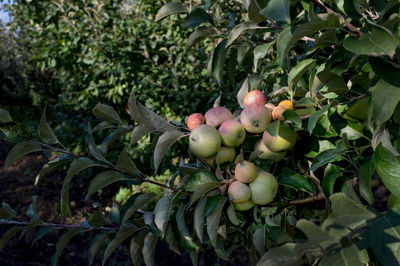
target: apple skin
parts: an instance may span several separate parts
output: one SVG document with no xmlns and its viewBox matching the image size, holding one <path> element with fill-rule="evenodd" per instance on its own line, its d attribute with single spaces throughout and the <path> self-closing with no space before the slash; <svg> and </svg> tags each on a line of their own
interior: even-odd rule
<svg viewBox="0 0 400 266">
<path fill-rule="evenodd" d="M 274 104 L 270 103 L 266 103 L 265 106 L 266 107 L 272 112 L 273 110 L 276 106 Z"/>
<path fill-rule="evenodd" d="M 278 106 L 274 108 L 272 112 L 272 120 L 276 121 L 277 120 L 279 119 L 280 121 L 284 121 L 285 119 L 283 115 L 283 114 L 287 109 L 282 106 Z"/>
<path fill-rule="evenodd" d="M 278 186 L 278 183 L 275 177 L 271 174 L 267 172 L 263 171 L 258 171 L 258 175 L 254 181 L 249 184 L 251 192 L 251 200 L 256 204 L 260 205 L 264 205 L 269 203 L 272 201 L 276 194 Z"/>
<path fill-rule="evenodd" d="M 245 202 L 249 200 L 251 196 L 251 192 L 249 187 L 243 183 L 239 181 L 234 181 L 229 185 L 228 192 L 230 198 L 233 203 L 241 203 Z"/>
<path fill-rule="evenodd" d="M 255 150 L 262 152 L 258 157 L 260 159 L 266 160 L 270 160 L 276 162 L 280 161 L 284 159 L 287 153 L 287 151 L 280 152 L 276 153 L 269 150 L 264 144 L 262 139 L 261 138 L 255 145 Z"/>
<path fill-rule="evenodd" d="M 229 120 L 233 120 L 234 118 L 232 114 L 227 108 L 223 107 L 214 107 L 210 109 L 205 113 L 205 117 L 206 123 L 216 128 L 220 126 L 224 121 Z"/>
<path fill-rule="evenodd" d="M 292 102 L 289 100 L 285 100 L 281 101 L 278 105 L 278 106 L 282 106 L 283 107 L 287 110 L 294 110 L 294 106 Z"/>
<path fill-rule="evenodd" d="M 239 211 L 246 211 L 250 209 L 254 206 L 254 201 L 253 203 L 250 199 L 249 201 L 246 201 L 242 203 L 234 203 L 234 208 Z"/>
<path fill-rule="evenodd" d="M 266 103 L 266 98 L 264 94 L 259 90 L 254 90 L 249 92 L 248 92 L 244 98 L 243 103 L 245 107 L 246 107 L 254 103 L 259 103 L 265 105 Z"/>
<path fill-rule="evenodd" d="M 261 133 L 267 128 L 271 121 L 271 111 L 266 107 L 263 104 L 255 103 L 245 107 L 240 116 L 240 121 L 243 126 L 246 130 L 247 131 L 251 133 Z"/>
<path fill-rule="evenodd" d="M 248 183 L 253 181 L 257 176 L 258 171 L 256 166 L 252 163 L 244 160 L 242 161 L 236 165 L 235 170 L 235 178 L 243 183 Z"/>
<path fill-rule="evenodd" d="M 219 132 L 221 136 L 222 142 L 225 146 L 230 147 L 236 147 L 240 145 L 244 142 L 246 136 L 246 132 L 244 128 L 241 123 L 235 120 L 227 120 L 223 122 L 219 128 Z"/>
<path fill-rule="evenodd" d="M 236 153 L 234 148 L 227 147 L 221 146 L 216 155 L 216 159 L 219 165 L 227 162 L 233 162 L 235 158 Z"/>
<path fill-rule="evenodd" d="M 213 127 L 209 125 L 205 124 L 199 126 L 192 131 L 189 137 L 189 148 L 192 153 L 198 157 L 206 158 L 215 155 L 219 149 L 221 145 L 221 138 L 217 130 Z"/>
<path fill-rule="evenodd" d="M 188 127 L 190 131 L 194 130 L 195 128 L 202 124 L 204 124 L 205 120 L 204 116 L 200 113 L 194 113 L 190 115 L 187 120 L 187 127 Z"/>
<path fill-rule="evenodd" d="M 282 124 L 279 129 L 279 134 L 275 137 L 271 136 L 267 131 L 264 132 L 263 137 L 263 141 L 265 146 L 271 151 L 277 153 L 277 152 L 281 152 L 289 150 L 293 148 L 296 142 L 296 137 L 297 135 L 295 131 L 291 129 L 288 125 L 284 124 Z"/>
</svg>

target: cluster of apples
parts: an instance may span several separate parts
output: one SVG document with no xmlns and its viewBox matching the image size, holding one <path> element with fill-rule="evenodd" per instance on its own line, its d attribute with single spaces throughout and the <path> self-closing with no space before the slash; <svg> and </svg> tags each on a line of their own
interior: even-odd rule
<svg viewBox="0 0 400 266">
<path fill-rule="evenodd" d="M 200 113 L 195 113 L 190 115 L 187 120 L 187 126 L 192 131 L 189 137 L 189 149 L 196 156 L 205 160 L 208 164 L 213 165 L 214 159 L 220 164 L 234 161 L 236 156 L 235 148 L 239 147 L 245 140 L 248 134 L 255 135 L 259 135 L 263 134 L 261 139 L 257 142 L 254 148 L 258 154 L 258 158 L 262 159 L 271 160 L 276 162 L 281 160 L 285 157 L 288 150 L 292 149 L 296 141 L 296 132 L 289 127 L 289 125 L 282 123 L 279 128 L 277 136 L 271 136 L 266 130 L 271 121 L 279 120 L 284 121 L 283 113 L 288 109 L 293 110 L 294 107 L 292 102 L 288 100 L 281 101 L 278 106 L 266 102 L 266 97 L 260 90 L 253 90 L 246 95 L 243 101 L 244 108 L 238 117 L 234 117 L 231 111 L 224 107 L 214 107 L 208 110 L 204 116 Z M 235 170 L 235 175 L 236 181 L 232 182 L 228 188 L 228 192 L 237 210 L 246 210 L 252 207 L 254 203 L 262 205 L 271 202 L 275 194 L 278 185 L 275 178 L 269 173 L 262 171 L 258 171 L 256 167 L 253 163 L 246 161 L 242 161 L 237 164 Z"/>
</svg>

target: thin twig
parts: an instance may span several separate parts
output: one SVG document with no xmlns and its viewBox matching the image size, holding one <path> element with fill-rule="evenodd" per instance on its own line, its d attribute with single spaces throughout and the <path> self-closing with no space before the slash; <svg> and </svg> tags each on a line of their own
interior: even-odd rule
<svg viewBox="0 0 400 266">
<path fill-rule="evenodd" d="M 86 226 L 79 224 L 74 224 L 70 225 L 62 224 L 49 223 L 43 222 L 44 223 L 37 225 L 40 226 L 49 226 L 59 228 L 77 228 L 89 230 L 119 230 L 119 227 L 109 227 L 99 226 L 101 227 Z M 0 219 L 0 224 L 4 224 L 23 225 L 28 225 L 31 223 L 29 222 L 24 222 L 20 221 L 8 220 Z"/>
<path fill-rule="evenodd" d="M 283 202 L 274 202 L 267 205 L 269 207 L 282 206 L 284 207 L 294 205 L 299 205 L 311 203 L 319 201 L 324 199 L 324 195 L 323 194 L 319 194 L 319 195 L 302 199 L 295 200 Z"/>
</svg>

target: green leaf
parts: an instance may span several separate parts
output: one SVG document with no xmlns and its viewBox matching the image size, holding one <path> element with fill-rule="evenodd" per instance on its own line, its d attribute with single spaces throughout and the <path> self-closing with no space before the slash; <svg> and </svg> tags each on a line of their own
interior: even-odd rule
<svg viewBox="0 0 400 266">
<path fill-rule="evenodd" d="M 359 177 L 359 187 L 360 195 L 371 205 L 374 200 L 374 199 L 371 188 L 371 178 L 375 170 L 375 166 L 373 160 L 372 161 L 368 161 L 364 163 L 361 167 Z"/>
<path fill-rule="evenodd" d="M 51 171 L 66 164 L 71 162 L 74 159 L 70 156 L 66 156 L 64 153 L 63 155 L 61 155 L 55 159 L 51 161 L 50 161 L 44 165 L 39 173 L 35 178 L 35 183 L 34 181 L 35 186 L 36 186 L 43 176 L 44 176 Z"/>
<path fill-rule="evenodd" d="M 371 87 L 372 93 L 372 103 L 373 113 L 372 117 L 378 127 L 379 126 L 390 119 L 393 114 L 396 107 L 400 101 L 400 87 L 396 87 L 388 83 L 381 78 L 376 85 L 372 89 Z M 390 97 L 386 96 L 390 95 Z"/>
<path fill-rule="evenodd" d="M 157 241 L 158 240 L 158 236 L 150 232 L 146 235 L 146 236 L 144 240 L 143 249 L 142 251 L 143 257 L 144 262 L 146 266 L 153 266 L 154 264 L 154 254 Z"/>
<path fill-rule="evenodd" d="M 342 176 L 343 172 L 343 168 L 337 166 L 333 164 L 329 163 L 325 169 L 324 172 L 324 178 L 322 181 L 322 186 L 324 194 L 328 197 L 332 194 L 334 193 L 334 188 L 335 182 L 338 178 Z"/>
<path fill-rule="evenodd" d="M 23 227 L 12 227 L 12 228 L 5 232 L 0 240 L 0 252 L 2 251 L 9 240 L 17 233 L 23 229 Z"/>
<path fill-rule="evenodd" d="M 121 124 L 122 123 L 121 119 L 117 113 L 112 106 L 107 105 L 99 103 L 94 107 L 92 111 L 94 116 L 98 119 L 104 121 L 117 124 Z"/>
<path fill-rule="evenodd" d="M 218 182 L 212 182 L 204 184 L 203 184 L 199 186 L 193 194 L 190 201 L 191 203 L 189 204 L 192 204 L 201 198 L 205 194 L 210 191 L 219 187 L 220 183 Z"/>
<path fill-rule="evenodd" d="M 31 140 L 23 142 L 17 144 L 11 149 L 6 158 L 5 163 L 5 167 L 8 168 L 16 161 L 25 155 L 26 155 L 33 152 L 41 151 L 42 149 L 40 145 Z"/>
<path fill-rule="evenodd" d="M 88 252 L 89 265 L 92 265 L 97 253 L 99 252 L 99 250 L 105 246 L 111 232 L 107 232 L 109 233 L 101 233 L 99 234 L 91 241 Z"/>
<path fill-rule="evenodd" d="M 187 8 L 180 3 L 175 1 L 171 1 L 160 8 L 157 13 L 155 20 L 155 22 L 157 22 L 171 15 L 181 13 L 186 13 L 188 12 Z"/>
<path fill-rule="evenodd" d="M 396 197 L 394 194 L 390 194 L 388 201 L 387 208 L 388 206 L 388 210 L 389 209 L 399 208 L 400 206 L 400 198 Z"/>
<path fill-rule="evenodd" d="M 135 266 L 141 266 L 141 255 L 144 243 L 144 240 L 148 232 L 147 230 L 141 230 L 132 237 L 130 245 L 130 254 L 132 262 Z"/>
<path fill-rule="evenodd" d="M 244 81 L 240 89 L 237 94 L 237 100 L 241 108 L 244 108 L 244 98 L 247 94 L 249 91 L 249 83 L 248 76 Z"/>
<path fill-rule="evenodd" d="M 322 115 L 329 109 L 330 105 L 327 105 L 325 106 L 316 112 L 312 113 L 309 118 L 308 121 L 307 129 L 311 135 L 315 127 L 317 121 L 320 116 Z"/>
<path fill-rule="evenodd" d="M 297 227 L 306 235 L 309 240 L 315 241 L 324 248 L 329 245 L 339 240 L 332 236 L 312 222 L 304 219 L 302 219 L 297 222 L 296 227 Z"/>
<path fill-rule="evenodd" d="M 99 150 L 96 144 L 95 143 L 93 138 L 91 134 L 90 135 L 89 142 L 88 146 L 90 154 L 96 159 L 100 161 L 105 162 L 109 164 L 112 164 L 106 160 Z"/>
<path fill-rule="evenodd" d="M 344 48 L 351 52 L 355 54 L 362 55 L 379 56 L 383 55 L 394 56 L 396 47 L 399 43 L 398 39 L 390 33 L 384 30 L 373 27 L 371 33 L 364 33 L 358 38 L 354 37 L 350 37 L 345 40 L 343 44 Z"/>
<path fill-rule="evenodd" d="M 235 211 L 234 206 L 231 202 L 230 205 L 227 210 L 227 214 L 229 219 L 232 223 L 232 224 L 237 225 L 241 224 L 240 223 L 239 219 L 237 217 Z"/>
<path fill-rule="evenodd" d="M 256 47 L 255 46 L 253 53 L 254 53 L 253 66 L 253 72 L 257 73 L 258 64 L 259 60 L 263 58 L 267 55 L 268 51 L 276 42 L 276 40 L 273 41 L 265 44 L 263 44 Z"/>
<path fill-rule="evenodd" d="M 313 161 L 311 166 L 309 170 L 314 171 L 320 167 L 335 160 L 337 158 L 342 155 L 345 149 L 344 145 L 340 145 L 340 143 L 336 149 L 329 149 L 322 152 L 317 155 Z"/>
<path fill-rule="evenodd" d="M 125 178 L 122 174 L 113 170 L 108 170 L 97 175 L 91 182 L 89 186 L 88 191 L 86 196 L 86 200 L 99 190 L 113 183 L 118 181 L 125 180 L 129 181 L 130 179 Z"/>
<path fill-rule="evenodd" d="M 203 242 L 203 238 L 205 223 L 206 212 L 206 208 L 207 200 L 209 196 L 214 196 L 218 193 L 217 190 L 212 190 L 214 191 L 211 191 L 205 196 L 200 200 L 195 210 L 194 217 L 194 221 L 193 219 L 195 231 L 201 242 Z"/>
<path fill-rule="evenodd" d="M 279 176 L 278 178 L 278 182 L 279 184 L 291 187 L 295 189 L 301 190 L 307 192 L 311 194 L 313 193 L 313 188 L 306 178 L 303 176 L 287 168 L 285 168 Z"/>
<path fill-rule="evenodd" d="M 193 33 L 192 32 L 188 38 L 187 43 L 185 47 L 184 52 L 185 52 L 193 46 L 199 42 L 203 40 L 208 37 L 216 35 L 216 33 L 214 29 L 210 27 L 202 26 L 203 27 L 198 27 Z"/>
<path fill-rule="evenodd" d="M 213 246 L 216 246 L 217 237 L 219 226 L 221 216 L 223 208 L 227 200 L 227 198 L 223 196 L 224 197 L 220 197 L 215 207 L 212 212 L 208 215 L 206 219 L 207 223 L 207 233 Z"/>
<path fill-rule="evenodd" d="M 7 141 L 16 143 L 24 141 L 31 139 L 33 134 L 32 133 L 31 129 L 27 126 L 22 124 L 20 124 L 13 122 L 9 122 L 11 123 L 3 124 L 0 123 L 0 138 L 1 138 Z"/>
<path fill-rule="evenodd" d="M 260 11 L 260 12 L 263 16 L 280 24 L 290 24 L 291 21 L 290 16 L 290 0 L 270 0 L 265 8 Z"/>
<path fill-rule="evenodd" d="M 124 147 L 119 157 L 116 165 L 117 167 L 118 168 L 124 172 L 128 173 L 134 176 L 143 176 L 143 174 L 137 168 L 133 161 L 132 161 L 126 148 Z"/>
<path fill-rule="evenodd" d="M 88 224 L 94 227 L 99 227 L 110 223 L 104 215 L 101 210 L 98 210 L 93 214 L 88 213 L 87 216 L 87 220 Z"/>
<path fill-rule="evenodd" d="M 239 24 L 234 27 L 229 35 L 227 40 L 226 47 L 228 47 L 244 33 L 247 31 L 252 30 L 254 30 L 262 28 L 257 25 L 257 23 L 251 22 L 244 22 L 240 24 Z"/>
<path fill-rule="evenodd" d="M 91 135 L 92 134 L 96 132 L 101 131 L 107 129 L 115 128 L 119 127 L 109 122 L 104 121 L 102 122 L 101 122 L 96 126 L 92 129 L 90 131 Z"/>
<path fill-rule="evenodd" d="M 184 23 L 184 27 L 186 28 L 191 27 L 196 27 L 200 25 L 200 24 L 204 22 L 208 22 L 212 23 L 212 18 L 204 9 L 200 8 L 194 8 L 186 18 Z"/>
<path fill-rule="evenodd" d="M 394 155 L 381 144 L 379 144 L 375 150 L 374 157 L 375 164 L 376 170 L 385 185 L 389 191 L 397 197 L 400 197 L 400 159 Z"/>
<path fill-rule="evenodd" d="M 167 152 L 172 146 L 176 141 L 185 135 L 184 133 L 177 130 L 172 130 L 174 131 L 168 131 L 162 134 L 158 139 L 154 152 L 154 166 L 156 170 L 157 170 L 163 158 Z"/>
<path fill-rule="evenodd" d="M 136 226 L 132 224 L 123 224 L 120 228 L 117 234 L 107 246 L 104 252 L 102 263 L 104 264 L 114 251 L 117 248 L 122 244 L 122 242 L 132 235 L 132 234 L 141 229 Z"/>
<path fill-rule="evenodd" d="M 52 265 L 57 265 L 58 261 L 58 259 L 67 245 L 68 243 L 73 237 L 81 232 L 81 229 L 77 228 L 75 228 L 70 230 L 62 236 L 59 240 L 56 245 L 56 252 L 53 257 L 52 260 Z"/>
<path fill-rule="evenodd" d="M 168 221 L 170 220 L 171 209 L 172 203 L 172 198 L 169 196 L 165 196 L 158 200 L 158 201 L 154 209 L 155 216 L 154 221 L 157 227 L 163 233 L 161 234 L 165 234 L 168 225 Z"/>
<path fill-rule="evenodd" d="M 39 136 L 43 141 L 44 142 L 48 144 L 55 144 L 59 143 L 59 142 L 52 129 L 47 122 L 46 117 L 46 107 L 45 107 L 42 113 L 39 126 L 38 131 Z"/>
<path fill-rule="evenodd" d="M 221 197 L 222 199 L 223 195 L 216 195 L 214 196 L 207 196 L 207 198 L 205 210 L 205 216 L 208 216 L 216 207 Z"/>
<path fill-rule="evenodd" d="M 289 121 L 293 122 L 296 126 L 296 127 L 301 128 L 302 124 L 302 122 L 299 116 L 295 111 L 291 110 L 286 110 L 283 114 L 285 121 Z"/>
<path fill-rule="evenodd" d="M 340 249 L 340 251 L 322 259 L 319 265 L 323 266 L 340 265 L 349 265 L 360 266 L 364 265 L 360 262 L 360 255 L 359 257 L 360 252 L 356 246 L 355 245 L 351 245 Z"/>
<path fill-rule="evenodd" d="M 10 219 L 14 219 L 16 217 L 16 213 L 10 206 L 10 205 L 4 202 L 3 201 L 2 206 L 0 209 L 0 219 L 6 219 L 6 220 Z"/>
<path fill-rule="evenodd" d="M 290 91 L 294 91 L 298 82 L 302 76 L 306 73 L 306 71 L 314 65 L 316 61 L 315 59 L 307 59 L 300 61 L 298 64 L 291 69 L 288 75 L 288 79 L 289 89 Z M 284 0 L 280 0 L 278 1 L 282 1 Z"/>
<path fill-rule="evenodd" d="M 36 210 L 37 209 L 36 205 L 37 207 L 37 200 L 38 196 L 32 196 L 32 202 L 28 207 L 27 212 L 27 216 L 31 218 L 31 219 L 35 218 L 39 218 L 39 217 Z"/>
<path fill-rule="evenodd" d="M 266 5 L 266 1 L 254 0 L 250 0 L 250 2 L 248 6 L 248 14 L 249 20 L 258 23 L 266 20 L 264 16 L 260 14 L 260 12 Z"/>
<path fill-rule="evenodd" d="M 280 125 L 280 120 L 276 120 L 276 121 L 270 123 L 267 128 L 266 130 L 268 133 L 270 135 L 274 137 L 278 136 Z"/>
<path fill-rule="evenodd" d="M 0 108 L 0 124 L 3 124 L 13 122 L 12 118 L 7 110 Z"/>
<path fill-rule="evenodd" d="M 190 192 L 196 191 L 199 186 L 203 184 L 213 182 L 218 180 L 214 174 L 209 171 L 206 171 L 198 170 L 194 172 L 188 177 L 188 178 L 184 180 L 185 188 L 188 191 L 192 191 Z"/>
<path fill-rule="evenodd" d="M 144 124 L 140 124 L 140 125 L 135 126 L 133 130 L 132 129 L 131 139 L 130 143 L 131 145 L 136 143 L 137 141 L 141 139 L 146 135 L 154 131 L 153 129 Z"/>
<path fill-rule="evenodd" d="M 264 227 L 260 227 L 262 228 L 257 228 L 254 232 L 252 238 L 253 244 L 256 249 L 259 253 L 260 254 L 264 254 L 265 252 L 266 240 L 265 231 Z"/>
<path fill-rule="evenodd" d="M 258 266 L 274 266 L 289 265 L 288 262 L 290 262 L 290 265 L 302 265 L 302 261 L 301 257 L 295 255 L 298 247 L 301 244 L 291 243 L 286 243 L 286 244 L 276 247 L 274 247 L 268 250 L 260 259 L 257 265 Z"/>
<path fill-rule="evenodd" d="M 154 193 L 146 193 L 144 194 L 140 194 L 136 197 L 135 197 L 133 202 L 128 208 L 124 208 L 124 212 L 123 212 L 121 224 L 123 224 L 127 222 L 137 210 L 143 206 L 155 197 L 157 195 Z"/>
<path fill-rule="evenodd" d="M 100 149 L 103 154 L 107 153 L 110 146 L 120 137 L 130 132 L 130 129 L 123 127 L 119 127 L 106 137 L 102 142 L 100 146 Z"/>
<path fill-rule="evenodd" d="M 39 240 L 44 236 L 51 231 L 55 229 L 54 227 L 50 226 L 41 226 L 36 232 L 34 237 L 33 238 L 31 245 L 32 246 Z"/>
<path fill-rule="evenodd" d="M 181 239 L 182 244 L 189 249 L 193 249 L 197 251 L 199 250 L 199 247 L 194 241 L 188 230 L 186 223 L 185 212 L 185 206 L 182 206 L 177 210 L 176 215 L 176 219 L 178 230 L 178 234 L 179 232 Z"/>
<path fill-rule="evenodd" d="M 216 47 L 213 54 L 212 61 L 211 73 L 213 77 L 217 80 L 217 82 L 221 83 L 223 78 L 224 63 L 226 58 L 227 50 L 227 40 L 225 39 L 220 42 L 219 43 Z"/>
</svg>

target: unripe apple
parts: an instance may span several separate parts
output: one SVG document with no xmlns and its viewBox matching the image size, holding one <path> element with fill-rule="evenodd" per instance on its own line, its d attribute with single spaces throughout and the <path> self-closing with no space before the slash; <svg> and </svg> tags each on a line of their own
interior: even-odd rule
<svg viewBox="0 0 400 266">
<path fill-rule="evenodd" d="M 285 119 L 283 115 L 283 113 L 288 109 L 286 109 L 282 106 L 278 106 L 274 108 L 272 112 L 272 120 L 276 121 L 277 120 L 279 119 L 280 121 L 284 121 Z"/>
<path fill-rule="evenodd" d="M 280 152 L 276 153 L 269 150 L 264 144 L 263 140 L 261 138 L 255 145 L 255 150 L 261 152 L 259 156 L 258 154 L 258 158 L 261 159 L 271 160 L 275 162 L 282 161 L 280 160 L 284 159 L 287 153 L 287 151 Z"/>
<path fill-rule="evenodd" d="M 275 137 L 271 136 L 266 130 L 263 135 L 263 140 L 264 144 L 267 148 L 273 152 L 280 152 L 289 150 L 293 148 L 296 142 L 296 132 L 290 128 L 287 124 L 282 124 L 281 126 L 280 124 L 278 135 Z"/>
<path fill-rule="evenodd" d="M 254 205 L 254 201 L 253 203 L 250 199 L 249 201 L 246 201 L 242 203 L 234 203 L 234 208 L 239 211 L 245 211 L 251 209 Z"/>
<path fill-rule="evenodd" d="M 265 106 L 266 107 L 272 112 L 273 110 L 276 106 L 274 104 L 270 103 L 266 103 Z"/>
<path fill-rule="evenodd" d="M 246 185 L 243 183 L 239 181 L 234 181 L 229 185 L 228 192 L 231 200 L 235 203 L 242 203 L 249 200 L 251 196 L 250 188 Z"/>
<path fill-rule="evenodd" d="M 273 199 L 275 197 L 278 186 L 278 183 L 275 177 L 271 174 L 267 172 L 263 171 L 258 171 L 258 175 L 254 181 L 249 184 L 251 192 L 251 197 L 252 201 L 256 204 L 263 205 L 270 203 Z"/>
<path fill-rule="evenodd" d="M 241 123 L 235 120 L 227 120 L 223 122 L 219 128 L 219 132 L 221 135 L 222 142 L 225 146 L 230 147 L 236 147 L 242 144 L 245 139 L 246 135 L 245 129 L 244 128 Z"/>
<path fill-rule="evenodd" d="M 289 100 L 285 100 L 281 101 L 278 105 L 278 106 L 282 106 L 283 107 L 287 110 L 294 110 L 294 106 L 292 102 Z"/>
<path fill-rule="evenodd" d="M 187 120 L 187 126 L 191 131 L 197 127 L 205 122 L 204 117 L 201 113 L 194 113 L 190 115 Z"/>
<path fill-rule="evenodd" d="M 198 157 L 206 158 L 215 155 L 219 149 L 221 145 L 221 139 L 220 135 L 217 130 L 213 127 L 209 125 L 204 124 L 199 126 L 192 131 L 189 137 L 189 148 L 192 153 Z"/>
<path fill-rule="evenodd" d="M 267 128 L 271 121 L 271 111 L 262 104 L 256 103 L 255 103 L 246 107 L 242 112 L 240 116 L 240 121 L 243 126 L 248 132 L 253 133 L 261 133 Z"/>
<path fill-rule="evenodd" d="M 248 161 L 242 160 L 244 161 L 242 161 L 236 165 L 235 170 L 235 178 L 239 181 L 240 181 L 244 183 L 248 183 L 252 181 L 256 178 L 258 170 L 254 164 Z"/>
<path fill-rule="evenodd" d="M 233 120 L 234 118 L 232 114 L 227 108 L 223 107 L 214 107 L 210 109 L 205 113 L 205 117 L 206 123 L 216 128 L 220 126 L 224 121 L 229 120 Z"/>
<path fill-rule="evenodd" d="M 244 99 L 243 103 L 245 107 L 249 106 L 251 104 L 255 103 L 266 104 L 266 98 L 264 94 L 259 90 L 254 90 L 249 92 L 248 92 L 244 98 Z"/>
<path fill-rule="evenodd" d="M 232 148 L 221 146 L 216 155 L 216 159 L 219 165 L 227 162 L 233 162 L 235 158 L 236 153 L 234 148 Z"/>
</svg>

